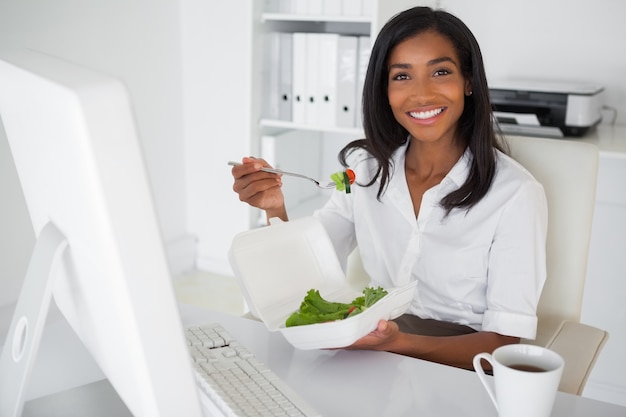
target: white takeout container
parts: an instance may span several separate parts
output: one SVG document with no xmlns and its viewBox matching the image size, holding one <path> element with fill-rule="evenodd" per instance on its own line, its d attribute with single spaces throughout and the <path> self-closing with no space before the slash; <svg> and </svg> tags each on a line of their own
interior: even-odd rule
<svg viewBox="0 0 626 417">
<path fill-rule="evenodd" d="M 230 262 L 252 314 L 262 320 L 270 331 L 280 331 L 294 347 L 302 349 L 313 349 L 336 348 L 348 346 L 375 329 L 379 320 L 396 318 L 405 312 L 411 303 L 416 285 L 415 281 L 403 287 L 387 288 L 388 294 L 372 306 L 360 314 L 338 321 L 300 326 L 285 327 L 285 321 L 293 312 L 297 311 L 307 292 L 311 289 L 318 289 L 322 297 L 328 300 L 348 303 L 362 294 L 348 284 L 330 239 L 320 221 L 313 216 L 286 222 L 272 218 L 272 225 L 240 233 L 234 237 L 229 253 Z"/>
</svg>

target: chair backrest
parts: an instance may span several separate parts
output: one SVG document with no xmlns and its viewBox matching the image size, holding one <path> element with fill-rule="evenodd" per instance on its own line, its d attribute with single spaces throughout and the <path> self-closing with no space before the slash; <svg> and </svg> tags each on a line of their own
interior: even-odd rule
<svg viewBox="0 0 626 417">
<path fill-rule="evenodd" d="M 586 274 L 596 189 L 599 153 L 598 149 L 593 145 L 573 140 L 565 140 L 510 136 L 506 138 L 511 156 L 531 172 L 536 179 L 544 186 L 548 202 L 547 277 L 538 308 L 539 323 L 536 340 L 528 342 L 545 346 L 564 320 L 579 322 Z"/>
</svg>

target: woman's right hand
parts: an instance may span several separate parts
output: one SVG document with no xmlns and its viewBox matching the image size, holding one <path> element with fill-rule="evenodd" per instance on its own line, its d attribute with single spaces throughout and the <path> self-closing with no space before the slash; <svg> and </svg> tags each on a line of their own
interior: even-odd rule
<svg viewBox="0 0 626 417">
<path fill-rule="evenodd" d="M 266 211 L 268 219 L 272 217 L 278 217 L 286 221 L 287 217 L 282 190 L 282 175 L 266 172 L 259 170 L 263 167 L 271 167 L 265 160 L 249 157 L 244 157 L 241 165 L 234 166 L 231 171 L 234 179 L 233 189 L 239 196 L 240 201 L 247 203 L 252 206 Z"/>
</svg>

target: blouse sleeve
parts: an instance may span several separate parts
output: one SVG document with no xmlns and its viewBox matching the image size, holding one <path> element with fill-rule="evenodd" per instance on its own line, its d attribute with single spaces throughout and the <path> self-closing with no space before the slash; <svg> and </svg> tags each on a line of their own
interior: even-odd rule
<svg viewBox="0 0 626 417">
<path fill-rule="evenodd" d="M 522 185 L 514 197 L 509 200 L 496 229 L 489 259 L 489 268 L 487 284 L 487 309 L 484 313 L 482 330 L 495 332 L 506 335 L 532 339 L 536 336 L 537 322 L 536 312 L 539 299 L 546 277 L 546 242 L 548 209 L 543 187 L 537 182 L 528 182 Z"/>
</svg>

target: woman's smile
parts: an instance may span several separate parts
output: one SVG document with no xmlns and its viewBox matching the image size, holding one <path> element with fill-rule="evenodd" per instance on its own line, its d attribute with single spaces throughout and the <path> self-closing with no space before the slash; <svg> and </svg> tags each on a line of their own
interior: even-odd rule
<svg viewBox="0 0 626 417">
<path fill-rule="evenodd" d="M 428 121 L 434 118 L 442 113 L 446 110 L 446 106 L 433 109 L 429 110 L 417 111 L 411 111 L 406 113 L 411 117 L 420 121 Z"/>
</svg>

